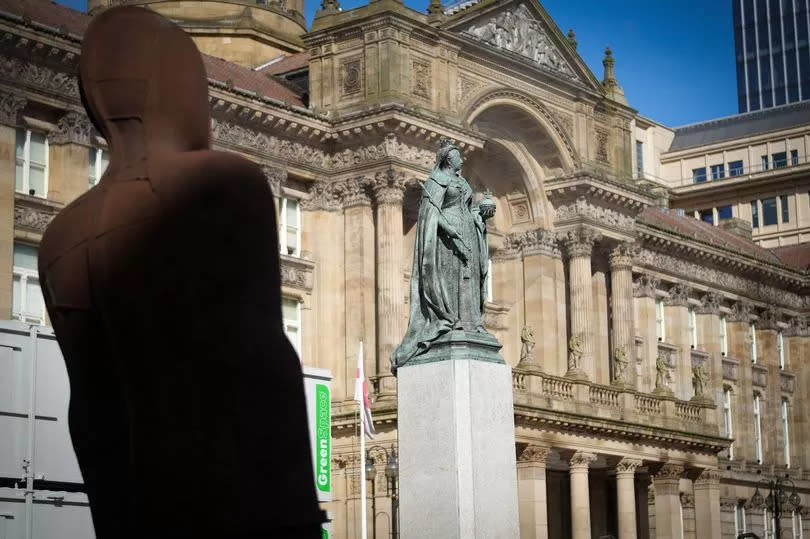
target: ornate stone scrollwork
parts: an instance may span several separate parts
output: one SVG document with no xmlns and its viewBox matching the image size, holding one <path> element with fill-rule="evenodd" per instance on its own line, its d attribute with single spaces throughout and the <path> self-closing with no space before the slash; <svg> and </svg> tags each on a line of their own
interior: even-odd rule
<svg viewBox="0 0 810 539">
<path fill-rule="evenodd" d="M 337 184 L 342 203 L 343 210 L 358 206 L 371 206 L 371 198 L 368 193 L 367 188 L 374 182 L 369 178 L 361 176 L 345 180 Z"/>
<path fill-rule="evenodd" d="M 692 291 L 691 286 L 685 283 L 676 283 L 669 288 L 669 297 L 665 301 L 665 305 L 676 306 L 687 306 L 688 304 L 689 297 Z"/>
<path fill-rule="evenodd" d="M 524 4 L 519 4 L 514 13 L 509 9 L 505 10 L 490 18 L 485 22 L 467 27 L 463 32 L 487 44 L 518 54 L 526 58 L 543 69 L 574 79 L 578 78 L 568 63 L 560 52 L 555 46 L 542 25 Z"/>
<path fill-rule="evenodd" d="M 721 478 L 721 474 L 718 470 L 714 469 L 707 468 L 702 471 L 694 481 L 695 487 L 702 486 L 718 486 Z"/>
<path fill-rule="evenodd" d="M 607 227 L 630 233 L 634 230 L 635 222 L 634 218 L 620 213 L 614 210 L 597 206 L 590 204 L 584 197 L 580 197 L 571 204 L 558 206 L 555 211 L 555 223 L 563 223 L 574 220 L 588 220 Z"/>
<path fill-rule="evenodd" d="M 631 269 L 633 264 L 633 260 L 639 249 L 635 242 L 622 242 L 610 252 L 609 262 L 610 264 L 610 268 L 614 270 L 621 269 Z"/>
<path fill-rule="evenodd" d="M 694 310 L 698 314 L 704 314 L 719 315 L 721 311 L 720 309 L 723 301 L 723 295 L 713 291 L 708 291 L 701 299 L 701 305 Z"/>
<path fill-rule="evenodd" d="M 547 459 L 551 452 L 551 448 L 547 446 L 534 444 L 528 444 L 519 455 L 518 462 L 528 462 L 545 464 Z"/>
<path fill-rule="evenodd" d="M 680 496 L 681 504 L 684 509 L 694 509 L 695 505 L 695 500 L 693 495 L 686 493 L 681 493 Z"/>
<path fill-rule="evenodd" d="M 737 302 L 732 306 L 730 314 L 727 317 L 727 321 L 732 322 L 738 322 L 751 323 L 756 317 L 753 312 L 753 306 L 745 302 Z"/>
<path fill-rule="evenodd" d="M 51 91 L 78 100 L 79 96 L 77 77 L 30 62 L 7 56 L 0 56 L 0 78 L 11 82 L 16 85 L 28 85 Z"/>
<path fill-rule="evenodd" d="M 558 237 L 565 245 L 568 256 L 573 258 L 578 257 L 590 257 L 595 243 L 601 239 L 601 234 L 595 230 L 589 227 L 581 227 L 577 229 L 568 231 L 558 234 Z"/>
<path fill-rule="evenodd" d="M 658 471 L 654 476 L 656 481 L 661 480 L 679 480 L 683 476 L 684 472 L 684 468 L 683 466 L 671 463 L 665 463 Z"/>
<path fill-rule="evenodd" d="M 521 255 L 528 256 L 539 254 L 554 257 L 560 257 L 560 251 L 557 244 L 557 237 L 554 232 L 542 228 L 538 229 L 513 233 L 505 236 L 504 247 L 497 252 L 497 258 L 510 258 Z"/>
<path fill-rule="evenodd" d="M 282 193 L 281 185 L 286 181 L 288 174 L 286 168 L 285 168 L 266 165 L 261 167 L 270 187 L 271 191 L 275 197 L 280 197 Z"/>
<path fill-rule="evenodd" d="M 280 273 L 282 285 L 288 286 L 306 291 L 311 291 L 313 287 L 313 275 L 314 263 L 311 261 L 286 255 L 281 255 L 280 260 Z"/>
<path fill-rule="evenodd" d="M 569 462 L 570 468 L 575 469 L 580 469 L 584 468 L 587 469 L 591 463 L 595 461 L 597 458 L 596 454 L 581 451 L 577 451 L 571 458 Z"/>
<path fill-rule="evenodd" d="M 302 209 L 310 211 L 324 210 L 325 211 L 340 211 L 342 207 L 341 199 L 335 182 L 320 180 L 311 184 L 309 188 L 310 198 L 301 201 L 301 205 Z"/>
<path fill-rule="evenodd" d="M 48 134 L 48 142 L 55 145 L 72 143 L 90 146 L 92 137 L 94 132 L 94 128 L 88 117 L 85 114 L 73 111 L 69 111 L 57 121 L 57 130 Z"/>
<path fill-rule="evenodd" d="M 372 186 L 375 200 L 378 205 L 384 204 L 393 205 L 401 205 L 403 201 L 406 187 L 408 183 L 408 177 L 404 172 L 400 172 L 390 169 L 384 171 L 380 171 L 376 173 Z"/>
<path fill-rule="evenodd" d="M 782 317 L 781 313 L 777 308 L 770 306 L 761 312 L 757 323 L 758 329 L 769 330 L 776 330 L 780 329 L 779 323 Z"/>
<path fill-rule="evenodd" d="M 806 337 L 810 336 L 810 331 L 808 327 L 807 319 L 804 317 L 794 317 L 790 319 L 789 318 L 788 327 L 784 332 L 784 337 Z"/>
<path fill-rule="evenodd" d="M 640 274 L 633 284 L 633 293 L 634 297 L 646 297 L 656 299 L 656 291 L 660 285 L 660 281 L 659 279 L 648 274 Z"/>
<path fill-rule="evenodd" d="M 0 124 L 9 125 L 13 127 L 17 125 L 17 119 L 19 111 L 23 109 L 27 104 L 27 100 L 23 97 L 12 93 L 0 92 Z"/>
<path fill-rule="evenodd" d="M 15 206 L 14 211 L 14 223 L 16 227 L 25 228 L 36 232 L 43 233 L 54 217 L 54 213 L 49 212 L 38 209 L 25 206 Z"/>
</svg>

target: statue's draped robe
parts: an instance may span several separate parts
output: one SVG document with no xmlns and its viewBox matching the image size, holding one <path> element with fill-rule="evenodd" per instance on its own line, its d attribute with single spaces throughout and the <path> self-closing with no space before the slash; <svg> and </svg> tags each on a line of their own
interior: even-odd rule
<svg viewBox="0 0 810 539">
<path fill-rule="evenodd" d="M 472 206 L 472 189 L 462 177 L 449 175 L 435 168 L 423 186 L 415 238 L 410 294 L 410 313 L 408 329 L 402 342 L 393 354 L 392 363 L 394 370 L 425 351 L 440 337 L 453 329 L 472 331 L 483 329 L 482 310 L 488 264 L 488 254 L 486 242 L 486 227 L 477 207 Z M 449 229 L 455 230 L 462 238 L 467 258 L 466 263 L 461 260 L 453 241 L 448 233 Z"/>
</svg>

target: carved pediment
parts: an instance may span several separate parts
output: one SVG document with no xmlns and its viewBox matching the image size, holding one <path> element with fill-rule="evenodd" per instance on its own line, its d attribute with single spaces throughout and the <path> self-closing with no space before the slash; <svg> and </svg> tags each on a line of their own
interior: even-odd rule
<svg viewBox="0 0 810 539">
<path fill-rule="evenodd" d="M 519 55 L 540 68 L 566 78 L 580 81 L 580 78 L 569 62 L 566 55 L 555 42 L 545 22 L 538 19 L 537 14 L 523 3 L 509 5 L 504 9 L 484 15 L 457 28 L 462 33 L 488 45 Z"/>
</svg>

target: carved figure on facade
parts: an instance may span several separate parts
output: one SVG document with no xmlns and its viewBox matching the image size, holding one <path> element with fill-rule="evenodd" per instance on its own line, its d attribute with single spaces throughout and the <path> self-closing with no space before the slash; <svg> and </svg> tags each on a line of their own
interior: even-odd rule
<svg viewBox="0 0 810 539">
<path fill-rule="evenodd" d="M 23 97 L 12 93 L 0 92 L 0 123 L 12 126 L 17 126 L 17 118 L 19 111 L 23 109 L 27 103 L 27 100 Z"/>
<path fill-rule="evenodd" d="M 287 180 L 287 172 L 286 168 L 271 166 L 267 165 L 262 167 L 262 170 L 267 180 L 270 187 L 271 191 L 275 197 L 281 197 L 282 193 L 281 185 Z"/>
<path fill-rule="evenodd" d="M 727 317 L 728 322 L 738 322 L 751 323 L 756 317 L 754 314 L 752 305 L 743 301 L 739 301 L 732 305 L 731 311 Z"/>
<path fill-rule="evenodd" d="M 535 346 L 535 341 L 534 332 L 531 326 L 526 325 L 522 327 L 521 336 L 521 351 L 519 365 L 525 365 L 534 363 L 533 350 Z"/>
<path fill-rule="evenodd" d="M 560 233 L 558 237 L 565 245 L 568 256 L 572 258 L 581 257 L 590 257 L 595 243 L 601 239 L 601 234 L 592 228 L 583 226 L 576 229 Z"/>
<path fill-rule="evenodd" d="M 575 371 L 579 370 L 581 366 L 582 350 L 582 341 L 580 335 L 572 335 L 568 344 L 568 371 Z"/>
<path fill-rule="evenodd" d="M 497 258 L 512 258 L 520 255 L 527 256 L 538 254 L 554 257 L 560 257 L 561 253 L 557 243 L 557 237 L 554 232 L 542 228 L 538 229 L 508 234 L 504 239 L 504 246 L 498 251 Z"/>
<path fill-rule="evenodd" d="M 692 379 L 695 398 L 704 398 L 705 396 L 706 389 L 709 379 L 708 373 L 704 364 L 705 363 L 698 363 L 692 367 Z"/>
<path fill-rule="evenodd" d="M 723 295 L 717 292 L 709 291 L 702 297 L 700 306 L 696 308 L 695 312 L 698 314 L 704 314 L 719 315 L 721 311 L 721 307 L 723 300 Z"/>
<path fill-rule="evenodd" d="M 808 328 L 807 318 L 800 316 L 789 319 L 788 328 L 784 332 L 784 336 L 789 337 L 806 337 L 810 336 L 810 332 Z"/>
<path fill-rule="evenodd" d="M 623 384 L 627 382 L 626 377 L 626 370 L 628 363 L 627 354 L 624 347 L 615 347 L 613 355 L 613 382 L 617 384 Z"/>
<path fill-rule="evenodd" d="M 567 62 L 553 44 L 550 37 L 541 24 L 529 10 L 525 4 L 520 4 L 513 13 L 509 8 L 481 24 L 470 26 L 463 32 L 474 37 L 487 44 L 521 55 L 542 68 L 564 76 L 576 79 L 576 75 Z"/>
<path fill-rule="evenodd" d="M 76 76 L 55 70 L 13 57 L 0 56 L 0 78 L 18 85 L 29 85 L 59 93 L 75 100 L 79 99 L 78 81 Z"/>
<path fill-rule="evenodd" d="M 638 250 L 638 246 L 632 241 L 619 243 L 610 253 L 609 258 L 610 269 L 631 269 L 633 264 L 633 260 Z"/>
<path fill-rule="evenodd" d="M 645 274 L 640 274 L 633 284 L 633 293 L 634 297 L 639 297 L 656 298 L 656 292 L 660 284 L 660 280 L 654 276 L 644 273 Z"/>
<path fill-rule="evenodd" d="M 44 232 L 56 214 L 24 206 L 15 206 L 14 211 L 14 223 L 16 227 L 25 228 L 38 232 Z"/>
<path fill-rule="evenodd" d="M 634 218 L 620 213 L 614 210 L 594 205 L 587 201 L 585 197 L 579 197 L 573 203 L 566 205 L 562 205 L 555 209 L 555 223 L 562 223 L 573 220 L 588 220 L 601 225 L 627 232 L 632 232 L 635 226 L 635 222 Z"/>
<path fill-rule="evenodd" d="M 669 385 L 671 381 L 671 377 L 669 360 L 665 354 L 659 353 L 656 359 L 656 373 L 655 392 L 662 392 L 667 393 L 671 392 Z"/>
<path fill-rule="evenodd" d="M 776 308 L 772 306 L 769 306 L 761 312 L 757 323 L 758 329 L 769 330 L 776 330 L 780 329 L 781 312 Z"/>
<path fill-rule="evenodd" d="M 430 80 L 431 82 L 430 63 L 423 61 L 413 60 L 412 65 L 412 94 L 425 99 L 430 99 L 431 95 Z"/>
<path fill-rule="evenodd" d="M 416 231 L 411 279 L 409 325 L 402 342 L 393 353 L 392 364 L 394 371 L 425 351 L 438 339 L 455 329 L 487 334 L 482 317 L 489 258 L 486 236 L 486 223 L 495 213 L 495 200 L 485 196 L 477 205 L 473 205 L 473 190 L 460 172 L 463 161 L 461 150 L 449 140 L 442 139 L 434 168 L 423 185 Z"/>
<path fill-rule="evenodd" d="M 692 289 L 691 286 L 685 283 L 674 283 L 669 290 L 669 297 L 665 300 L 665 304 L 671 306 L 687 306 Z"/>
<path fill-rule="evenodd" d="M 535 463 L 545 466 L 547 459 L 551 452 L 551 448 L 547 446 L 534 444 L 528 444 L 521 452 L 518 458 L 518 462 Z"/>
</svg>

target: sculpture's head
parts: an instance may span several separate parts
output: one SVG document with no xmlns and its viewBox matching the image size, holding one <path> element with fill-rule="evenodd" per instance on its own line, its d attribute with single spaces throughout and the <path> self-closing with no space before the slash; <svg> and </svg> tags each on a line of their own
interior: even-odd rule
<svg viewBox="0 0 810 539">
<path fill-rule="evenodd" d="M 435 167 L 439 169 L 448 169 L 454 172 L 460 171 L 463 161 L 460 149 L 451 141 L 443 137 L 440 142 L 440 146 L 436 156 L 436 162 Z"/>
<path fill-rule="evenodd" d="M 181 29 L 153 11 L 137 7 L 124 6 L 112 8 L 96 16 L 90 23 L 84 35 L 79 71 L 82 100 L 93 123 L 110 144 L 113 161 L 124 157 L 137 160 L 154 150 L 177 152 L 209 148 L 210 142 L 210 121 L 207 76 L 200 54 L 190 37 Z"/>
</svg>

